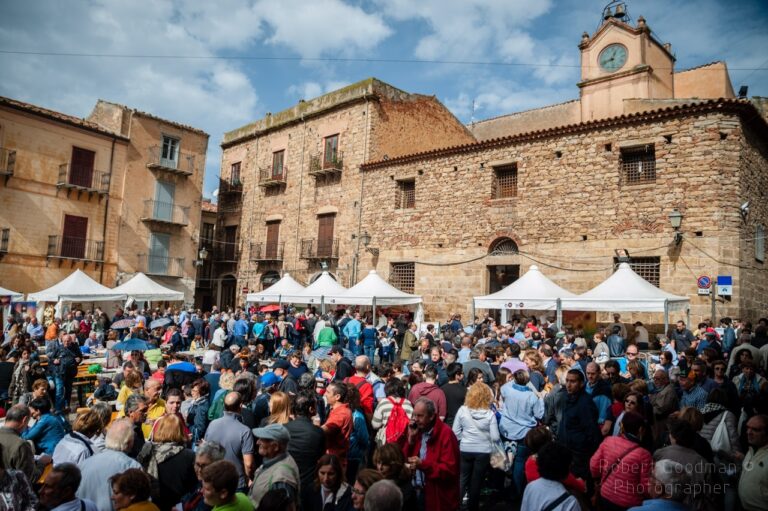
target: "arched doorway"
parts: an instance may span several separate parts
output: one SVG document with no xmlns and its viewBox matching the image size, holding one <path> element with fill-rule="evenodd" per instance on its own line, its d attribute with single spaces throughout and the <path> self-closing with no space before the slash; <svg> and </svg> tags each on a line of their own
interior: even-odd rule
<svg viewBox="0 0 768 511">
<path fill-rule="evenodd" d="M 279 281 L 281 277 L 280 276 L 279 272 L 275 271 L 269 271 L 262 274 L 260 281 L 261 290 L 264 290 L 270 287 Z"/>
<path fill-rule="evenodd" d="M 487 268 L 488 272 L 488 294 L 497 292 L 517 280 L 520 275 L 520 267 L 518 259 L 518 246 L 516 242 L 508 237 L 499 237 L 490 244 L 488 251 L 489 255 Z M 496 310 L 491 312 L 497 321 L 500 319 L 500 311 Z"/>
<path fill-rule="evenodd" d="M 237 281 L 235 277 L 231 275 L 227 275 L 222 277 L 220 289 L 219 301 L 220 309 L 225 311 L 227 307 L 231 307 L 234 309 L 236 302 Z"/>
<path fill-rule="evenodd" d="M 489 254 L 493 256 L 504 256 L 517 255 L 519 252 L 517 243 L 509 237 L 500 237 L 493 241 L 489 247 Z"/>
</svg>

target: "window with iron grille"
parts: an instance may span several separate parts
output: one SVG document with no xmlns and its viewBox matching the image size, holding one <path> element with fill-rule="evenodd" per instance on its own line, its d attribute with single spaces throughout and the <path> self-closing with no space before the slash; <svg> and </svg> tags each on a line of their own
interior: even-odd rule
<svg viewBox="0 0 768 511">
<path fill-rule="evenodd" d="M 396 209 L 415 208 L 415 180 L 404 180 L 402 181 L 397 181 L 397 186 Z"/>
<path fill-rule="evenodd" d="M 230 178 L 232 183 L 238 183 L 240 182 L 240 178 L 241 162 L 231 163 L 231 169 Z"/>
<path fill-rule="evenodd" d="M 756 225 L 755 242 L 755 259 L 761 263 L 765 261 L 765 233 L 763 225 Z"/>
<path fill-rule="evenodd" d="M 389 283 L 393 286 L 404 292 L 412 294 L 414 292 L 415 274 L 415 263 L 411 262 L 401 262 L 399 263 L 391 263 L 390 266 Z"/>
<path fill-rule="evenodd" d="M 660 257 L 631 257 L 629 263 L 633 271 L 634 271 L 644 279 L 656 287 L 660 287 Z M 614 258 L 614 272 L 617 268 L 618 270 L 619 262 L 618 258 Z"/>
<path fill-rule="evenodd" d="M 652 183 L 656 181 L 655 152 L 654 144 L 621 149 L 620 163 L 621 177 L 623 184 L 631 184 Z"/>
<path fill-rule="evenodd" d="M 284 163 L 284 159 L 285 151 L 283 150 L 281 151 L 277 151 L 273 153 L 272 176 L 281 176 L 283 173 Z"/>
<path fill-rule="evenodd" d="M 494 199 L 516 197 L 517 193 L 517 164 L 494 168 L 492 196 Z"/>
</svg>

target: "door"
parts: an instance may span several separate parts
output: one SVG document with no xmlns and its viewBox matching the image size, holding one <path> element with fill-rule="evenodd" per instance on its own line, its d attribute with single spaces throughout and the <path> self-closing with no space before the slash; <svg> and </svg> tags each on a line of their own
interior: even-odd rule
<svg viewBox="0 0 768 511">
<path fill-rule="evenodd" d="M 220 292 L 220 309 L 224 310 L 228 307 L 235 307 L 235 298 L 237 286 L 237 282 L 235 278 L 229 275 L 222 278 Z"/>
<path fill-rule="evenodd" d="M 489 265 L 488 267 L 489 283 L 489 294 L 499 291 L 515 281 L 519 278 L 519 265 Z M 489 311 L 491 317 L 493 317 L 497 322 L 501 321 L 501 311 L 497 309 Z"/>
<path fill-rule="evenodd" d="M 325 139 L 324 156 L 324 168 L 333 167 L 338 160 L 338 135 L 333 135 Z"/>
<path fill-rule="evenodd" d="M 329 257 L 333 255 L 333 243 L 335 214 L 329 214 L 327 215 L 320 215 L 318 218 L 318 229 L 317 252 L 317 257 Z"/>
<path fill-rule="evenodd" d="M 171 137 L 164 136 L 163 141 L 160 164 L 171 169 L 176 169 L 178 162 L 179 140 Z"/>
<path fill-rule="evenodd" d="M 93 176 L 95 156 L 95 152 L 77 147 L 73 147 L 70 166 L 69 183 L 70 184 L 86 188 L 92 188 L 93 182 Z"/>
<path fill-rule="evenodd" d="M 150 236 L 150 251 L 148 259 L 148 271 L 150 274 L 163 275 L 167 275 L 168 271 L 170 247 L 170 235 L 163 233 L 152 233 Z"/>
<path fill-rule="evenodd" d="M 280 225 L 280 221 L 267 222 L 267 229 L 265 249 L 265 258 L 271 260 L 277 260 L 278 256 L 279 231 Z"/>
<path fill-rule="evenodd" d="M 228 261 L 232 261 L 236 260 L 237 236 L 237 225 L 233 226 L 229 226 L 225 227 L 225 236 L 224 255 L 223 260 Z"/>
<path fill-rule="evenodd" d="M 173 207 L 175 192 L 175 184 L 170 182 L 161 181 L 157 181 L 156 187 L 155 202 L 153 214 L 154 219 L 171 222 L 173 218 Z"/>
<path fill-rule="evenodd" d="M 77 259 L 85 259 L 85 254 L 86 242 L 87 234 L 88 218 L 70 215 L 65 215 L 61 249 L 61 257 Z"/>
</svg>

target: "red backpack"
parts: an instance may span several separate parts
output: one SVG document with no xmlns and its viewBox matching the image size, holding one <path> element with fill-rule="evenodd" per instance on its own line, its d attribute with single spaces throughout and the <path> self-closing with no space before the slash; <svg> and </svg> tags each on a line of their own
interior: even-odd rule
<svg viewBox="0 0 768 511">
<path fill-rule="evenodd" d="M 410 421 L 403 407 L 403 403 L 405 402 L 405 398 L 400 398 L 399 402 L 396 402 L 391 396 L 386 398 L 392 403 L 393 407 L 389 415 L 385 430 L 386 443 L 399 443 L 403 439 Z"/>
<path fill-rule="evenodd" d="M 360 394 L 360 403 L 364 414 L 370 419 L 374 409 L 374 398 L 373 389 L 370 383 L 365 378 L 357 376 L 354 376 L 345 378 L 344 383 L 352 383 L 358 390 Z"/>
</svg>

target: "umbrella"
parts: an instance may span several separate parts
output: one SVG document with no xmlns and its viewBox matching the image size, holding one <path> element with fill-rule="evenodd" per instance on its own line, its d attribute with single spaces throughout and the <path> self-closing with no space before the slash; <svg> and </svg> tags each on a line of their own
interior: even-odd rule
<svg viewBox="0 0 768 511">
<path fill-rule="evenodd" d="M 152 329 L 164 327 L 172 323 L 173 322 L 170 318 L 164 317 L 151 321 L 150 325 L 150 329 Z"/>
<path fill-rule="evenodd" d="M 261 312 L 276 312 L 282 309 L 279 305 L 273 305 L 275 304 L 271 305 L 268 305 L 264 306 L 259 309 Z"/>
<path fill-rule="evenodd" d="M 127 318 L 129 319 L 123 319 L 116 321 L 112 323 L 110 328 L 118 330 L 121 329 L 132 328 L 135 324 L 135 319 Z"/>
<path fill-rule="evenodd" d="M 125 341 L 117 343 L 112 347 L 113 350 L 126 351 L 145 351 L 149 349 L 148 345 L 144 340 L 132 338 Z"/>
</svg>

